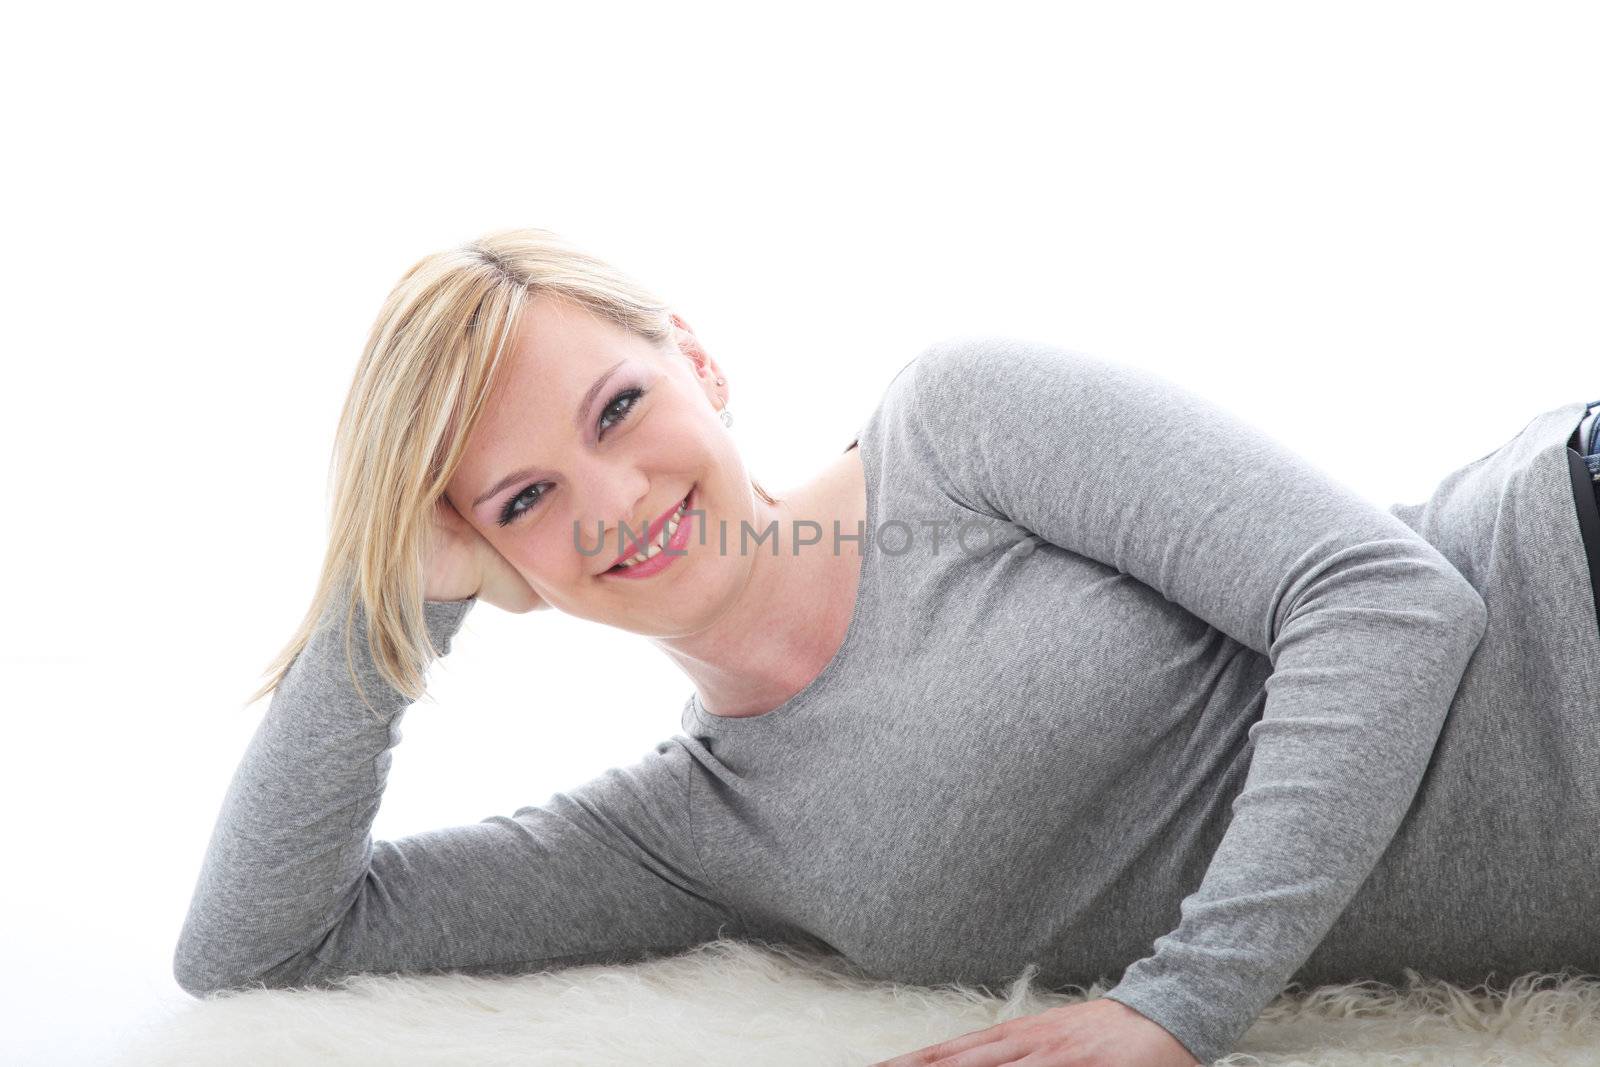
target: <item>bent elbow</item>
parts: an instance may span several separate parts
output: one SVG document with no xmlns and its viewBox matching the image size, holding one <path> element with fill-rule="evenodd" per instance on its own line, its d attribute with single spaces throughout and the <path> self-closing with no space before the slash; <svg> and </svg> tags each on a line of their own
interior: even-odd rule
<svg viewBox="0 0 1600 1067">
<path fill-rule="evenodd" d="M 236 976 L 229 976 L 208 961 L 198 960 L 187 954 L 180 947 L 173 960 L 173 975 L 180 989 L 194 997 L 202 999 L 219 992 L 240 988 L 249 982 Z"/>
<path fill-rule="evenodd" d="M 225 991 L 236 991 L 265 984 L 263 977 L 237 965 L 180 941 L 174 954 L 172 973 L 179 987 L 192 996 L 201 999 Z"/>
<path fill-rule="evenodd" d="M 181 939 L 173 955 L 172 972 L 178 986 L 192 996 L 202 999 L 217 993 L 250 990 L 293 987 L 309 969 L 299 955 L 271 966 L 236 958 L 230 959 L 223 953 L 206 950 L 186 939 Z"/>
</svg>

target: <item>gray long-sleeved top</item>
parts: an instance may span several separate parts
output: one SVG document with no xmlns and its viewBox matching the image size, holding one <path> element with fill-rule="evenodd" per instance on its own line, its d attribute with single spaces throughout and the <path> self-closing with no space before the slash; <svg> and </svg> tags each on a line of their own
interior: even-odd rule
<svg viewBox="0 0 1600 1067">
<path fill-rule="evenodd" d="M 227 792 L 176 953 L 176 976 L 187 991 L 319 983 L 346 973 L 436 970 L 507 973 L 673 952 L 724 935 L 833 948 L 882 978 L 999 987 L 1032 962 L 1051 989 L 1121 978 L 1107 994 L 1165 1027 L 1204 1063 L 1226 1054 L 1286 985 L 1370 978 L 1399 983 L 1404 966 L 1463 983 L 1600 962 L 1600 922 L 1586 889 L 1600 832 L 1600 643 L 1564 454 L 1582 402 L 1544 412 L 1504 446 L 1448 476 L 1425 504 L 1378 508 L 1261 432 L 1155 375 L 1052 346 L 1001 337 L 939 343 L 903 365 L 858 434 L 869 506 L 861 578 L 849 629 L 836 655 L 803 692 L 759 717 L 713 717 L 689 694 L 677 733 L 634 762 L 509 815 L 383 842 L 369 836 L 407 702 L 357 659 L 381 715 L 361 707 L 345 674 L 340 623 L 321 628 L 278 688 Z M 445 652 L 475 600 L 426 604 L 429 633 Z"/>
</svg>

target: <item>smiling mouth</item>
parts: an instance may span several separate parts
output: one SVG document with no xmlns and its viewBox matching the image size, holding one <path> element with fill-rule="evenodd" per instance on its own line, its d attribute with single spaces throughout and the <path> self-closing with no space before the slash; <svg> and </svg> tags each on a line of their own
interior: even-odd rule
<svg viewBox="0 0 1600 1067">
<path fill-rule="evenodd" d="M 651 562 L 661 554 L 664 545 L 670 542 L 685 518 L 695 496 L 695 488 L 691 487 L 689 492 L 666 517 L 655 537 L 650 538 L 649 543 L 643 551 L 630 553 L 624 560 L 608 568 L 604 573 L 611 574 L 629 570 L 633 567 Z"/>
</svg>

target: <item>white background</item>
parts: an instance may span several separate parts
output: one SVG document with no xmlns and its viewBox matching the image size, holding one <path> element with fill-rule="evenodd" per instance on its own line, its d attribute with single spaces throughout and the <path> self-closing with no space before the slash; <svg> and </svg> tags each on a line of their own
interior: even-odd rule
<svg viewBox="0 0 1600 1067">
<path fill-rule="evenodd" d="M 171 978 L 170 956 L 221 796 L 265 704 L 241 705 L 304 611 L 323 548 L 326 465 L 339 406 L 371 319 L 399 274 L 419 257 L 504 224 L 549 227 L 625 269 L 671 300 L 730 374 L 736 433 L 753 474 L 780 493 L 836 456 L 894 372 L 927 343 L 950 333 L 991 332 L 1045 340 L 1160 372 L 1265 427 L 1380 506 L 1423 499 L 1442 475 L 1496 447 L 1549 407 L 1600 397 L 1597 29 L 1580 4 L 1342 4 L 470 5 L 299 6 L 37 5 L 9 17 L 0 58 L 4 95 L 4 433 L 8 611 L 3 614 L 5 863 L 0 1062 L 98 1063 L 133 1026 L 188 1003 Z M 549 612 L 512 616 L 479 607 L 433 677 L 432 701 L 410 711 L 375 832 L 380 838 L 510 812 L 635 758 L 675 731 L 689 682 L 642 638 Z M 1150 443 L 1182 467 L 1182 431 Z"/>
</svg>

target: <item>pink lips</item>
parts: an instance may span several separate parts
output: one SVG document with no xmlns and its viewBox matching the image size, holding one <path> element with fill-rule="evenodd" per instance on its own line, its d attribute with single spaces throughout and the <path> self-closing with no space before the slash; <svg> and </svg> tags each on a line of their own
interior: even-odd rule
<svg viewBox="0 0 1600 1067">
<path fill-rule="evenodd" d="M 667 548 L 680 551 L 687 539 L 688 510 L 692 509 L 695 489 L 691 488 L 688 495 L 674 504 L 650 523 L 642 544 L 645 549 L 656 543 L 670 518 L 687 501 L 684 517 Z M 620 572 L 616 572 L 617 565 L 641 551 L 641 545 L 631 536 L 625 535 L 625 551 L 614 559 L 605 574 L 617 573 L 642 577 L 655 572 L 670 561 L 664 553 Z"/>
</svg>

